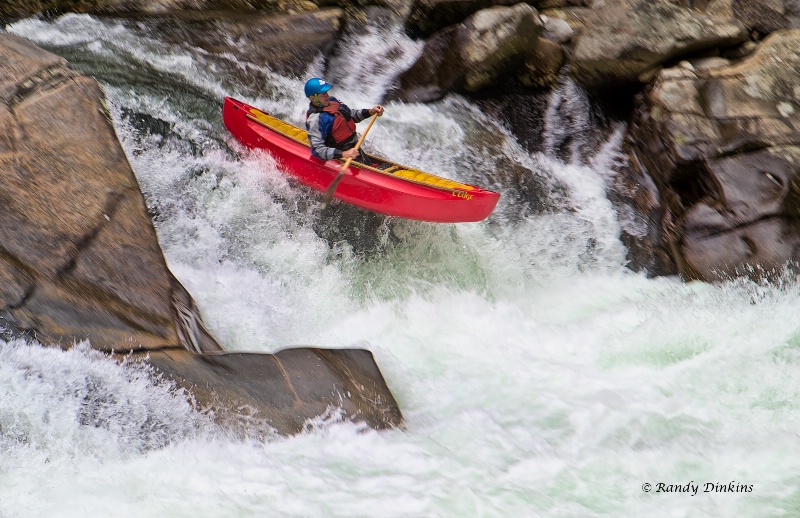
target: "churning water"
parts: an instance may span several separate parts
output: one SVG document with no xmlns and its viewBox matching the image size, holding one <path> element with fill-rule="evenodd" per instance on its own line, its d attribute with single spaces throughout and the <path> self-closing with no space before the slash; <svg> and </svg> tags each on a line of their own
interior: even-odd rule
<svg viewBox="0 0 800 518">
<path fill-rule="evenodd" d="M 7 28 L 69 59 L 75 69 L 98 78 L 107 93 L 117 131 L 142 188 L 170 268 L 195 297 L 210 329 L 229 350 L 271 351 L 295 345 L 366 348 L 372 351 L 404 414 L 406 429 L 379 432 L 321 417 L 303 435 L 260 442 L 235 439 L 191 411 L 181 394 L 136 366 L 120 366 L 84 345 L 65 353 L 22 342 L 0 344 L 0 518 L 93 516 L 174 517 L 486 517 L 800 516 L 800 446 L 798 289 L 794 277 L 768 286 L 739 280 L 719 285 L 647 278 L 626 269 L 617 216 L 605 193 L 619 155 L 620 129 L 584 163 L 576 152 L 568 163 L 523 149 L 504 128 L 458 95 L 430 105 L 391 103 L 370 133 L 369 146 L 390 158 L 456 179 L 500 190 L 504 194 L 496 212 L 485 222 L 451 225 L 392 220 L 336 204 L 328 214 L 319 212 L 319 195 L 290 182 L 269 156 L 244 150 L 228 134 L 221 121 L 222 97 L 230 94 L 298 125 L 303 119 L 302 80 L 279 75 L 236 56 L 214 56 L 191 46 L 168 44 L 139 24 L 71 15 L 49 22 L 28 19 Z M 377 103 L 393 79 L 422 49 L 391 26 L 347 37 L 348 75 L 336 78 L 334 93 L 355 108 Z M 558 91 L 546 120 L 548 146 L 564 133 L 556 114 L 571 110 L 568 124 L 581 123 L 582 94 L 567 83 Z M 302 76 L 322 72 L 314 63 Z"/>
</svg>

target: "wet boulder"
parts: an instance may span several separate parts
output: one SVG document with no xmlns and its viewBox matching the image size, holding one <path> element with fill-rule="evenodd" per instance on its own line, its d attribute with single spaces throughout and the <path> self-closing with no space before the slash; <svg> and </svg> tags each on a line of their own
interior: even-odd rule
<svg viewBox="0 0 800 518">
<path fill-rule="evenodd" d="M 566 44 L 571 43 L 575 35 L 575 31 L 566 20 L 542 15 L 541 18 L 544 26 L 544 30 L 540 37 L 558 44 Z"/>
<path fill-rule="evenodd" d="M 75 73 L 62 58 L 46 52 L 20 37 L 0 33 L 0 179 L 0 321 L 5 337 L 22 336 L 65 349 L 87 339 L 93 348 L 129 358 L 142 358 L 188 391 L 198 408 L 211 412 L 223 424 L 242 429 L 241 422 L 257 423 L 280 433 L 295 433 L 307 419 L 334 412 L 379 428 L 398 425 L 402 416 L 369 351 L 301 349 L 272 354 L 227 354 L 205 328 L 191 296 L 169 271 L 138 185 L 107 112 L 103 91 L 95 80 Z"/>
<path fill-rule="evenodd" d="M 317 4 L 307 0 L 82 0 L 78 2 L 74 0 L 4 0 L 0 5 L 0 17 L 19 18 L 45 13 L 52 15 L 72 12 L 105 15 L 146 15 L 170 13 L 185 11 L 202 11 L 217 10 L 251 12 L 258 10 L 265 10 L 273 12 L 299 12 L 318 8 Z"/>
<path fill-rule="evenodd" d="M 556 85 L 562 69 L 567 63 L 569 56 L 568 47 L 571 43 L 575 33 L 568 23 L 564 19 L 541 16 L 543 24 L 543 31 L 536 43 L 525 54 L 523 62 L 517 70 L 517 78 L 523 86 L 536 89 L 551 88 Z"/>
<path fill-rule="evenodd" d="M 652 238 L 651 247 L 668 251 L 674 272 L 690 279 L 717 280 L 739 275 L 762 277 L 800 259 L 800 89 L 800 30 L 779 31 L 765 39 L 751 56 L 738 62 L 716 61 L 706 68 L 685 63 L 676 68 L 663 70 L 639 100 L 629 132 L 630 175 L 645 185 L 649 179 L 657 188 L 658 205 L 650 203 L 649 229 L 644 233 Z"/>
<path fill-rule="evenodd" d="M 555 7 L 540 10 L 541 17 L 547 17 L 551 19 L 560 20 L 567 24 L 575 34 L 571 35 L 571 39 L 575 37 L 586 28 L 587 22 L 592 15 L 592 9 L 588 7 Z"/>
<path fill-rule="evenodd" d="M 517 70 L 517 76 L 520 83 L 526 87 L 535 88 L 550 88 L 556 85 L 561 71 L 568 59 L 567 51 L 564 46 L 545 38 L 539 38 L 537 44 L 525 54 L 524 60 Z"/>
<path fill-rule="evenodd" d="M 397 89 L 389 94 L 388 98 L 412 102 L 426 102 L 440 99 L 449 91 L 473 93 L 494 85 L 497 79 L 511 70 L 515 70 L 535 47 L 543 30 L 544 25 L 536 10 L 526 4 L 518 4 L 512 7 L 496 7 L 480 11 L 469 18 L 462 24 L 448 27 L 438 32 L 428 40 L 418 61 L 398 78 Z"/>
<path fill-rule="evenodd" d="M 530 3 L 541 10 L 555 8 L 591 7 L 597 0 L 537 0 Z"/>
<path fill-rule="evenodd" d="M 764 36 L 776 31 L 783 29 L 800 27 L 800 1 L 796 0 L 678 0 L 678 5 L 720 18 L 737 20 L 749 30 Z"/>
<path fill-rule="evenodd" d="M 497 6 L 510 6 L 516 4 L 519 0 L 414 0 L 404 26 L 405 32 L 414 39 L 426 39 L 446 27 L 463 22 L 466 18 L 481 10 Z"/>
<path fill-rule="evenodd" d="M 736 0 L 677 0 L 672 2 L 682 7 L 693 9 L 699 12 L 725 19 L 734 19 L 733 8 L 733 2 Z"/>
<path fill-rule="evenodd" d="M 402 419 L 398 406 L 387 388 L 371 353 L 361 349 L 341 349 L 333 350 L 306 347 L 288 349 L 272 354 L 260 354 L 233 352 L 194 354 L 184 349 L 168 349 L 147 353 L 146 361 L 193 396 L 199 410 L 213 414 L 216 420 L 249 437 L 262 437 L 271 433 L 292 434 L 302 432 L 313 417 L 363 422 L 374 429 L 384 429 L 399 425 Z M 126 356 L 126 361 L 146 360 L 140 353 Z"/>
<path fill-rule="evenodd" d="M 180 44 L 184 43 L 204 50 L 213 54 L 230 54 L 239 56 L 248 62 L 267 67 L 282 74 L 295 75 L 304 73 L 310 63 L 317 61 L 320 55 L 327 56 L 332 52 L 344 26 L 344 11 L 339 8 L 329 8 L 294 14 L 280 14 L 228 13 L 222 18 L 215 12 L 177 12 L 166 15 L 140 18 L 127 24 L 131 30 L 158 34 L 159 38 L 168 43 Z"/>
<path fill-rule="evenodd" d="M 622 86 L 640 82 L 647 82 L 660 66 L 678 57 L 706 50 L 738 46 L 749 39 L 745 27 L 738 22 L 705 15 L 693 10 L 680 7 L 666 0 L 606 0 L 602 3 L 595 2 L 586 21 L 584 30 L 578 36 L 572 60 L 572 72 L 577 81 L 590 90 Z"/>
<path fill-rule="evenodd" d="M 6 320 L 19 329 L 27 330 L 43 341 L 71 346 L 73 341 L 91 337 L 93 346 L 101 350 L 151 348 L 180 343 L 174 300 L 185 300 L 183 290 L 168 271 L 142 197 L 105 108 L 104 94 L 95 80 L 74 73 L 63 59 L 38 49 L 21 38 L 3 34 L 0 64 L 0 168 L 3 180 L 0 205 L 0 269 L 6 285 L 0 305 Z"/>
<path fill-rule="evenodd" d="M 731 8 L 735 17 L 749 28 L 765 35 L 782 29 L 795 28 L 800 28 L 800 0 L 731 0 Z"/>
</svg>

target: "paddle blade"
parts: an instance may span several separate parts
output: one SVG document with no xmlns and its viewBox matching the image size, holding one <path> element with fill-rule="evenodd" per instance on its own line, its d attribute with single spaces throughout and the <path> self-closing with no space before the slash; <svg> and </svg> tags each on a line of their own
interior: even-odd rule
<svg viewBox="0 0 800 518">
<path fill-rule="evenodd" d="M 323 196 L 322 203 L 322 207 L 324 210 L 332 200 L 337 186 L 343 176 L 343 172 L 340 172 L 330 185 L 326 191 Z"/>
<path fill-rule="evenodd" d="M 331 184 L 323 195 L 322 208 L 325 209 L 332 199 L 336 188 L 338 184 L 341 180 L 345 172 L 350 165 L 353 159 L 349 157 L 345 162 L 338 175 Z M 379 114 L 375 113 L 372 117 L 368 126 L 357 142 L 353 149 L 357 151 L 360 147 L 369 131 L 377 118 Z"/>
<path fill-rule="evenodd" d="M 332 201 L 336 188 L 343 177 L 345 172 L 350 165 L 353 159 L 349 157 L 345 162 L 337 176 L 331 183 L 326 191 L 323 196 L 322 203 L 322 209 L 324 210 L 331 201 Z"/>
</svg>

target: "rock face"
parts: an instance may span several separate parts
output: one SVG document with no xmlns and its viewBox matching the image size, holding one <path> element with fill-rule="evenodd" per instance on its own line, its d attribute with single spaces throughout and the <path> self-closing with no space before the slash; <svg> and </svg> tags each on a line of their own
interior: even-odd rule
<svg viewBox="0 0 800 518">
<path fill-rule="evenodd" d="M 91 336 L 94 347 L 101 350 L 151 348 L 180 343 L 176 322 L 173 291 L 182 291 L 166 267 L 137 184 L 104 107 L 104 96 L 95 80 L 74 74 L 61 58 L 39 50 L 18 37 L 2 36 L 2 58 L 0 62 L 0 128 L 0 166 L 3 176 L 0 210 L 1 272 L 6 281 L 0 303 L 8 321 L 20 329 L 29 330 L 41 340 L 70 347 L 73 341 Z"/>
<path fill-rule="evenodd" d="M 422 39 L 428 38 L 438 31 L 448 26 L 460 23 L 477 11 L 497 6 L 510 6 L 516 4 L 519 0 L 414 0 L 405 23 L 405 32 L 413 38 Z"/>
<path fill-rule="evenodd" d="M 526 4 L 518 4 L 512 7 L 496 7 L 479 11 L 461 24 L 449 27 L 437 33 L 427 41 L 421 57 L 410 69 L 399 76 L 398 90 L 388 97 L 392 99 L 427 102 L 438 99 L 449 91 L 476 92 L 494 83 L 496 79 L 522 61 L 526 53 L 536 44 L 543 29 L 543 23 L 536 10 Z"/>
<path fill-rule="evenodd" d="M 800 28 L 800 0 L 731 0 L 733 15 L 749 28 L 764 34 L 768 34 L 782 29 L 793 28 Z"/>
<path fill-rule="evenodd" d="M 306 10 L 317 6 L 306 0 L 145 0 L 57 0 L 4 0 L 0 5 L 0 16 L 19 17 L 25 17 L 45 12 L 52 14 L 72 12 L 96 14 L 159 14 L 184 10 L 235 10 L 252 11 L 258 9 L 277 11 L 289 11 Z"/>
<path fill-rule="evenodd" d="M 93 348 L 110 352 L 148 352 L 152 363 L 179 384 L 191 390 L 199 407 L 211 409 L 226 424 L 238 425 L 237 408 L 248 408 L 248 420 L 256 419 L 281 433 L 295 433 L 304 421 L 332 408 L 340 408 L 345 417 L 362 420 L 377 428 L 400 424 L 400 412 L 369 352 L 301 349 L 272 355 L 228 354 L 205 329 L 188 293 L 168 270 L 142 195 L 104 106 L 104 94 L 95 80 L 75 74 L 63 59 L 44 51 L 16 36 L 0 34 L 0 174 L 3 183 L 0 211 L 0 317 L 12 333 L 33 336 L 43 343 L 68 348 L 78 341 L 89 339 Z"/>
<path fill-rule="evenodd" d="M 146 360 L 196 397 L 200 411 L 211 410 L 218 420 L 249 436 L 258 436 L 273 429 L 283 434 L 293 434 L 302 431 L 309 418 L 338 412 L 338 417 L 354 421 L 362 421 L 377 430 L 399 425 L 402 419 L 398 406 L 387 388 L 370 352 L 363 350 L 328 350 L 313 348 L 292 348 L 274 354 L 224 353 L 198 355 L 182 349 L 172 349 L 151 352 Z"/>
<path fill-rule="evenodd" d="M 184 12 L 148 18 L 147 29 L 157 32 L 164 41 L 178 44 L 185 43 L 215 54 L 228 53 L 245 56 L 248 62 L 266 66 L 280 73 L 292 75 L 303 73 L 310 63 L 331 52 L 342 31 L 344 11 L 338 8 L 330 8 L 296 14 L 284 15 L 246 14 L 236 15 L 230 14 L 221 19 L 216 13 Z"/>
<path fill-rule="evenodd" d="M 736 0 L 680 0 L 677 5 L 690 8 L 718 18 L 728 20 L 736 18 L 733 11 L 733 2 Z M 738 18 L 738 20 L 747 26 L 747 19 Z"/>
<path fill-rule="evenodd" d="M 588 7 L 598 0 L 539 0 L 531 3 L 539 9 L 560 8 L 583 7 Z"/>
<path fill-rule="evenodd" d="M 658 231 L 662 244 L 670 250 L 678 273 L 687 278 L 716 280 L 738 275 L 761 276 L 800 258 L 800 151 L 800 34 L 798 30 L 777 32 L 765 39 L 754 54 L 740 62 L 702 69 L 687 65 L 663 71 L 643 96 L 630 130 L 630 152 L 635 176 L 647 175 L 653 179 L 665 204 Z"/>
<path fill-rule="evenodd" d="M 670 59 L 705 49 L 738 45 L 747 40 L 747 33 L 744 27 L 738 23 L 703 15 L 674 5 L 666 0 L 605 0 L 602 6 L 596 1 L 585 25 L 592 30 L 585 30 L 579 35 L 573 57 L 573 74 L 578 81 L 589 89 L 618 86 L 648 80 L 647 73 L 656 69 Z"/>
<path fill-rule="evenodd" d="M 545 38 L 539 38 L 533 49 L 527 52 L 523 63 L 518 70 L 517 75 L 521 84 L 527 87 L 536 88 L 542 88 L 551 87 L 556 84 L 561 70 L 567 62 L 567 53 L 563 47 L 557 43 Z"/>
</svg>

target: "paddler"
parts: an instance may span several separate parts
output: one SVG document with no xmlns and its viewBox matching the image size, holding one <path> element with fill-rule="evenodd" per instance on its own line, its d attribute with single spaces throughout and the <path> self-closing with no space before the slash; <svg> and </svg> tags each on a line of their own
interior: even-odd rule
<svg viewBox="0 0 800 518">
<path fill-rule="evenodd" d="M 306 82 L 304 91 L 310 102 L 306 117 L 306 127 L 313 155 L 323 160 L 349 158 L 367 164 L 366 158 L 360 150 L 353 149 L 358 141 L 359 136 L 356 130 L 356 124 L 374 114 L 380 116 L 384 113 L 384 109 L 380 104 L 368 109 L 352 110 L 346 105 L 328 93 L 332 85 L 319 78 L 312 78 Z"/>
</svg>

